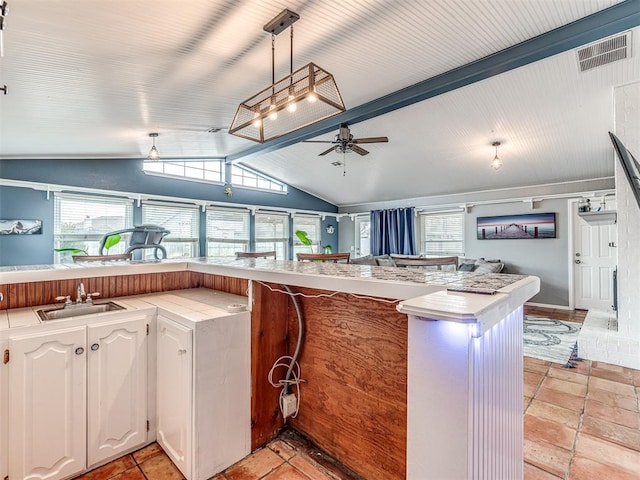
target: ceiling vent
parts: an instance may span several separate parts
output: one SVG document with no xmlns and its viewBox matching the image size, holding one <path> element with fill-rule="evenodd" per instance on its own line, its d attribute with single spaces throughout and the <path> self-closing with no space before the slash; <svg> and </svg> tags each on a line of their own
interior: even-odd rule
<svg viewBox="0 0 640 480">
<path fill-rule="evenodd" d="M 594 68 L 631 57 L 631 30 L 623 34 L 607 38 L 596 43 L 588 45 L 576 50 L 580 71 L 584 72 Z"/>
</svg>

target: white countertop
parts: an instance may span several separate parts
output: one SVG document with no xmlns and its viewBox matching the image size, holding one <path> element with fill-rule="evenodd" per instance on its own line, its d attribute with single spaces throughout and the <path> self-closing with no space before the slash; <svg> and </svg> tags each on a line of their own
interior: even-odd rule
<svg viewBox="0 0 640 480">
<path fill-rule="evenodd" d="M 461 322 L 475 322 L 490 325 L 495 317 L 508 313 L 536 294 L 540 287 L 539 278 L 529 276 L 505 274 L 480 274 L 472 272 L 446 271 L 333 263 L 302 262 L 267 259 L 213 257 L 182 260 L 172 260 L 136 262 L 90 262 L 50 266 L 0 267 L 0 284 L 67 279 L 81 279 L 118 275 L 132 275 L 149 273 L 189 271 L 220 275 L 257 281 L 399 300 L 398 311 L 419 317 Z M 169 300 L 158 293 L 144 296 L 161 303 Z M 9 324 L 19 321 L 14 318 L 22 309 L 10 310 Z M 0 312 L 0 328 L 3 323 Z"/>
<path fill-rule="evenodd" d="M 113 314 L 125 312 L 136 312 L 158 308 L 165 312 L 174 313 L 191 322 L 196 322 L 226 316 L 237 313 L 228 311 L 228 306 L 240 304 L 247 306 L 248 298 L 241 296 L 204 288 L 189 289 L 113 298 L 109 300 L 122 306 L 126 309 L 90 315 L 93 321 L 107 321 Z M 0 331 L 9 329 L 13 331 L 17 328 L 44 325 L 62 327 L 81 321 L 88 316 L 71 317 L 64 319 L 45 321 L 40 320 L 36 312 L 39 309 L 52 307 L 61 305 L 45 305 L 0 311 Z M 96 301 L 96 305 L 103 302 Z"/>
</svg>

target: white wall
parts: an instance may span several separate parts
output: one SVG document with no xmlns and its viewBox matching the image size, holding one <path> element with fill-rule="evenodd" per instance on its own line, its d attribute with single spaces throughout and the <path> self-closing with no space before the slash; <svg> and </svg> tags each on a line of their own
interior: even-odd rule
<svg viewBox="0 0 640 480">
<path fill-rule="evenodd" d="M 618 160 L 616 160 L 616 183 L 618 222 L 618 268 L 619 290 L 618 332 L 620 336 L 634 339 L 636 346 L 640 336 L 640 209 Z M 616 87 L 615 92 L 615 125 L 616 134 L 637 159 L 640 159 L 640 81 L 626 86 Z M 630 354 L 640 355 L 640 351 L 636 350 Z"/>
</svg>

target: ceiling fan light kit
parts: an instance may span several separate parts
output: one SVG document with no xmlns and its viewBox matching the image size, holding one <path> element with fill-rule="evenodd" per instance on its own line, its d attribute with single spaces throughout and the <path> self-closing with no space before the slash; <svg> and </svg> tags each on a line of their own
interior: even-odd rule
<svg viewBox="0 0 640 480">
<path fill-rule="evenodd" d="M 314 63 L 310 63 L 293 72 L 293 23 L 300 18 L 297 14 L 286 9 L 264 26 L 264 30 L 272 34 L 272 84 L 241 103 L 238 107 L 228 133 L 244 138 L 262 143 L 277 138 L 345 111 L 346 109 L 334 78 L 331 74 Z M 288 27 L 291 27 L 291 74 L 275 82 L 275 56 L 274 37 Z"/>
<path fill-rule="evenodd" d="M 370 152 L 359 146 L 360 144 L 375 143 L 386 143 L 389 141 L 387 136 L 381 137 L 354 138 L 347 124 L 344 123 L 340 125 L 339 133 L 335 136 L 333 141 L 315 140 L 304 141 L 307 143 L 330 143 L 332 146 L 318 155 L 323 156 L 329 153 L 333 152 L 345 154 L 347 153 L 354 152 L 362 156 L 369 154 Z"/>
</svg>

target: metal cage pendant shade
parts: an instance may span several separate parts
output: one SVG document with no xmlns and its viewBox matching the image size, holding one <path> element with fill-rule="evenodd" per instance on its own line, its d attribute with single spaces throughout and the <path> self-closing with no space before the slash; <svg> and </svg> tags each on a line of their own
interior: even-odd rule
<svg viewBox="0 0 640 480">
<path fill-rule="evenodd" d="M 264 27 L 265 31 L 272 33 L 272 78 L 273 84 L 244 101 L 239 105 L 229 130 L 230 134 L 262 143 L 282 136 L 345 111 L 346 109 L 334 78 L 331 74 L 314 63 L 310 63 L 295 71 L 291 68 L 291 74 L 276 82 L 273 74 L 274 70 L 273 58 L 274 54 L 273 37 L 297 20 L 300 16 L 285 9 L 281 14 Z M 291 35 L 291 63 L 293 63 L 293 29 Z"/>
</svg>

